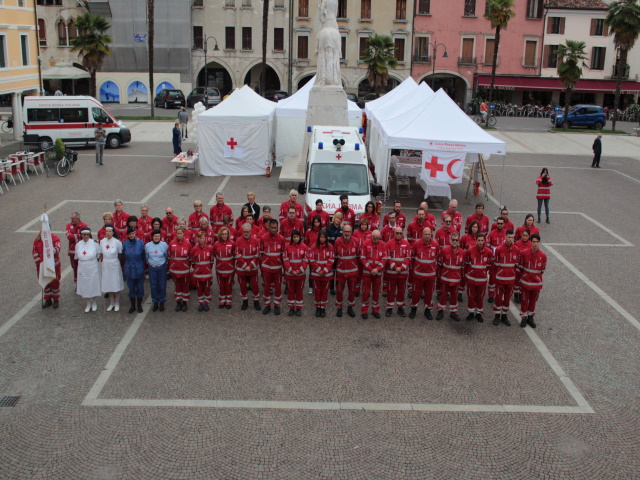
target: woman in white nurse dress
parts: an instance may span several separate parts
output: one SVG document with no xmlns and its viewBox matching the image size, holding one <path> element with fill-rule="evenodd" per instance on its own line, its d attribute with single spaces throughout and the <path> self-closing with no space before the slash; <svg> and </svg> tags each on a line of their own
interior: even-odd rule
<svg viewBox="0 0 640 480">
<path fill-rule="evenodd" d="M 122 244 L 118 239 L 114 237 L 114 227 L 111 225 L 105 225 L 105 236 L 100 242 L 100 249 L 102 253 L 102 268 L 101 283 L 102 293 L 109 293 L 110 303 L 106 311 L 114 310 L 119 312 L 120 304 L 120 293 L 124 288 L 122 269 L 119 258 L 122 253 Z"/>
<path fill-rule="evenodd" d="M 89 228 L 83 228 L 81 231 L 81 240 L 76 243 L 75 256 L 78 262 L 77 294 L 88 301 L 84 312 L 97 311 L 97 304 L 96 297 L 101 295 L 99 262 L 100 252 L 100 245 L 91 238 L 91 232 Z"/>
</svg>

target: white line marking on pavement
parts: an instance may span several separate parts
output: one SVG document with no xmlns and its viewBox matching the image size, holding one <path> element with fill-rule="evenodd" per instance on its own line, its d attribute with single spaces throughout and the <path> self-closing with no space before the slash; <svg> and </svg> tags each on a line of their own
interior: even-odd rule
<svg viewBox="0 0 640 480">
<path fill-rule="evenodd" d="M 35 224 L 40 221 L 40 216 L 38 216 L 28 223 L 23 226 L 17 230 L 16 229 L 16 233 L 22 233 Z M 55 211 L 64 205 L 67 201 L 68 200 L 63 200 L 57 204 L 53 207 L 47 209 L 47 214 L 51 214 L 50 213 Z"/>
<path fill-rule="evenodd" d="M 226 176 L 223 180 L 219 187 L 216 190 L 216 191 L 210 200 L 209 199 L 208 205 L 213 205 L 217 203 L 216 200 L 216 193 L 223 193 L 224 188 L 228 182 L 231 177 L 230 176 Z"/>
<path fill-rule="evenodd" d="M 622 237 L 618 235 L 609 229 L 608 229 L 602 224 L 596 220 L 586 214 L 581 212 L 580 215 L 595 225 L 599 227 L 603 230 L 608 233 L 612 236 L 620 241 L 627 246 L 633 246 L 632 244 Z"/>
<path fill-rule="evenodd" d="M 571 271 L 596 293 L 620 314 L 633 326 L 640 331 L 640 322 L 628 312 L 605 292 L 572 264 L 557 251 L 552 247 L 547 246 L 546 249 L 555 256 Z"/>
<path fill-rule="evenodd" d="M 17 323 L 34 307 L 41 302 L 42 298 L 42 292 L 40 292 L 20 310 L 9 320 L 0 326 L 0 338 L 12 327 Z M 65 269 L 65 270 L 61 272 L 61 282 L 72 270 L 71 265 Z"/>
<path fill-rule="evenodd" d="M 172 173 L 161 183 L 139 202 L 143 204 L 147 202 L 163 187 L 167 184 L 170 180 L 175 178 L 175 173 L 176 172 Z"/>
<path fill-rule="evenodd" d="M 637 183 L 640 183 L 640 180 L 614 169 L 608 168 L 601 168 L 600 172 L 608 171 L 616 173 L 629 179 Z M 554 170 L 560 169 L 581 170 L 591 170 L 591 167 L 582 167 L 560 166 L 553 166 Z M 545 166 L 527 165 L 504 165 L 506 167 L 513 168 L 534 168 L 539 169 Z M 492 167 L 501 168 L 503 165 L 501 164 L 486 164 L 487 167 Z M 625 158 L 631 158 L 629 157 L 622 157 Z"/>
<path fill-rule="evenodd" d="M 609 170 L 614 172 L 631 180 L 637 183 L 640 183 L 640 180 L 623 173 L 616 170 L 609 169 L 605 169 L 605 170 Z"/>
</svg>

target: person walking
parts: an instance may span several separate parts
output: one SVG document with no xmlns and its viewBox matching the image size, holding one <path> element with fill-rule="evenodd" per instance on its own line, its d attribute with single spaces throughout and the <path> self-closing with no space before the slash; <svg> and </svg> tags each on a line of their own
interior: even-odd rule
<svg viewBox="0 0 640 480">
<path fill-rule="evenodd" d="M 100 246 L 91 236 L 91 230 L 87 227 L 81 230 L 81 240 L 78 241 L 75 247 L 75 257 L 78 262 L 78 271 L 77 294 L 84 298 L 87 302 L 85 313 L 97 310 L 97 303 L 96 298 L 101 296 L 99 261 L 101 253 Z"/>
<path fill-rule="evenodd" d="M 547 168 L 546 167 L 541 170 L 540 175 L 536 181 L 538 188 L 536 197 L 538 202 L 537 215 L 538 213 L 537 222 L 540 223 L 541 221 L 541 208 L 544 201 L 546 217 L 546 224 L 550 224 L 549 213 L 550 187 L 554 185 L 551 179 Z"/>
<path fill-rule="evenodd" d="M 172 135 L 173 151 L 174 155 L 179 155 L 181 152 L 182 136 L 179 128 L 180 124 L 179 122 L 176 122 L 172 131 Z"/>
<path fill-rule="evenodd" d="M 127 232 L 128 239 L 123 242 L 123 255 L 126 280 L 129 291 L 130 307 L 128 313 L 130 314 L 136 312 L 136 301 L 138 313 L 143 313 L 142 302 L 144 295 L 145 261 L 145 246 L 143 241 L 136 237 L 136 229 L 133 227 L 128 227 Z"/>
<path fill-rule="evenodd" d="M 188 120 L 189 116 L 187 112 L 186 111 L 184 106 L 182 106 L 179 111 L 177 117 L 178 121 L 180 125 L 181 134 L 184 139 L 188 138 Z"/>
<path fill-rule="evenodd" d="M 120 258 L 122 254 L 122 242 L 115 237 L 115 228 L 111 225 L 105 225 L 105 237 L 100 240 L 100 249 L 102 253 L 102 267 L 101 284 L 102 292 L 108 294 L 110 301 L 107 311 L 119 311 L 120 307 L 120 293 L 124 288 L 123 274 L 120 262 Z"/>
<path fill-rule="evenodd" d="M 600 168 L 599 164 L 600 162 L 601 153 L 602 149 L 602 144 L 601 140 L 603 134 L 599 133 L 593 144 L 592 149 L 594 153 L 594 156 L 591 167 L 594 168 Z"/>
<path fill-rule="evenodd" d="M 106 133 L 103 128 L 103 123 L 98 123 L 97 127 L 94 131 L 94 136 L 96 140 L 96 165 L 103 165 L 103 155 L 106 142 Z"/>
</svg>

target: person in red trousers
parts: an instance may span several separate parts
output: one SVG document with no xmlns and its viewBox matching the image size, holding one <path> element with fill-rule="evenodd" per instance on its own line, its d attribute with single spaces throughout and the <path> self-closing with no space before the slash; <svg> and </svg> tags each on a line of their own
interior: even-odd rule
<svg viewBox="0 0 640 480">
<path fill-rule="evenodd" d="M 51 238 L 54 251 L 55 273 L 55 279 L 49 282 L 44 289 L 44 298 L 45 302 L 42 304 L 42 308 L 47 308 L 53 305 L 54 309 L 59 307 L 60 291 L 61 267 L 59 254 L 61 249 L 61 243 L 59 238 L 55 234 L 51 233 Z M 37 236 L 34 240 L 32 250 L 33 259 L 36 265 L 36 270 L 38 277 L 40 272 L 40 265 L 43 260 L 43 255 L 44 243 L 41 237 L 41 232 Z"/>
<path fill-rule="evenodd" d="M 284 269 L 284 274 L 288 289 L 288 296 L 289 316 L 295 315 L 300 317 L 303 306 L 303 293 L 305 277 L 309 259 L 309 249 L 302 241 L 301 230 L 294 229 L 291 233 L 291 241 L 285 248 L 283 255 Z"/>
<path fill-rule="evenodd" d="M 315 244 L 311 249 L 309 256 L 309 261 L 314 287 L 314 303 L 316 307 L 315 317 L 325 317 L 327 303 L 329 284 L 333 276 L 333 267 L 335 258 L 334 251 L 334 247 L 328 240 L 327 230 L 322 229 L 319 234 Z"/>
<path fill-rule="evenodd" d="M 213 255 L 213 247 L 206 244 L 205 240 L 206 234 L 200 230 L 197 234 L 197 244 L 192 249 L 190 255 L 191 263 L 193 267 L 192 278 L 196 281 L 198 298 L 198 312 L 209 311 L 209 305 L 211 301 L 211 295 L 212 273 L 214 256 Z"/>
<path fill-rule="evenodd" d="M 388 254 L 386 245 L 381 239 L 381 234 L 379 230 L 374 230 L 370 240 L 365 241 L 361 249 L 360 256 L 360 260 L 362 267 L 362 315 L 363 320 L 368 318 L 369 302 L 370 294 L 372 298 L 372 313 L 376 320 L 380 318 L 380 308 L 379 299 L 383 273 L 387 264 Z"/>
<path fill-rule="evenodd" d="M 465 253 L 463 249 L 459 248 L 459 234 L 456 232 L 451 234 L 450 239 L 450 245 L 442 248 L 438 256 L 439 276 L 439 282 L 441 286 L 441 291 L 437 308 L 438 312 L 436 316 L 436 320 L 441 320 L 444 316 L 444 310 L 447 305 L 447 298 L 449 298 L 450 312 L 450 317 L 455 321 L 460 321 L 458 314 L 458 299 L 457 294 L 463 271 L 465 259 Z"/>
<path fill-rule="evenodd" d="M 232 282 L 235 271 L 235 244 L 230 238 L 229 228 L 222 226 L 218 232 L 218 241 L 213 245 L 214 255 L 216 263 L 215 267 L 217 280 L 219 285 L 219 309 L 225 308 L 230 309 L 232 301 Z"/>
<path fill-rule="evenodd" d="M 520 325 L 523 329 L 527 324 L 532 328 L 536 328 L 536 324 L 534 320 L 536 304 L 543 286 L 543 275 L 546 268 L 547 260 L 546 254 L 540 250 L 540 236 L 534 233 L 531 237 L 531 248 L 521 252 L 518 267 L 522 274 L 520 281 L 522 291 L 521 306 L 521 321 Z"/>
<path fill-rule="evenodd" d="M 169 273 L 172 277 L 174 281 L 175 291 L 174 295 L 176 302 L 175 312 L 181 311 L 186 312 L 188 302 L 190 298 L 189 282 L 190 266 L 190 258 L 191 244 L 185 237 L 185 229 L 179 226 L 175 231 L 175 239 L 170 242 L 168 250 L 169 264 Z"/>
<path fill-rule="evenodd" d="M 465 258 L 465 276 L 467 284 L 468 304 L 468 321 L 475 319 L 480 323 L 484 323 L 483 312 L 484 298 L 491 268 L 493 263 L 493 253 L 491 249 L 485 245 L 486 237 L 486 233 L 479 233 L 476 238 L 476 246 L 471 247 L 466 253 Z"/>
<path fill-rule="evenodd" d="M 406 313 L 404 309 L 405 305 L 406 286 L 409 275 L 409 270 L 411 259 L 411 246 L 407 240 L 403 237 L 403 229 L 398 225 L 394 230 L 394 237 L 387 242 L 388 259 L 385 272 L 388 280 L 387 306 L 385 316 L 390 317 L 392 314 L 394 306 L 397 306 L 397 312 L 402 317 L 406 317 Z"/>
<path fill-rule="evenodd" d="M 412 246 L 413 290 L 411 300 L 411 311 L 409 315 L 410 318 L 415 318 L 420 298 L 424 293 L 424 304 L 425 308 L 424 315 L 428 320 L 432 320 L 431 308 L 433 308 L 433 295 L 437 273 L 437 259 L 440 248 L 435 240 L 432 239 L 432 230 L 428 227 L 424 227 L 422 234 L 422 239 L 415 241 Z"/>
<path fill-rule="evenodd" d="M 336 314 L 337 317 L 342 317 L 345 284 L 347 288 L 347 302 L 348 304 L 347 313 L 351 318 L 355 317 L 355 312 L 353 308 L 355 305 L 355 286 L 359 273 L 359 264 L 358 260 L 359 250 L 359 242 L 353 237 L 352 232 L 353 229 L 351 225 L 344 225 L 342 233 L 342 237 L 337 238 L 334 245 L 336 266 L 336 305 L 337 309 Z"/>
<path fill-rule="evenodd" d="M 494 253 L 493 276 L 496 282 L 496 293 L 494 307 L 494 316 L 493 324 L 498 326 L 501 321 L 507 326 L 511 326 L 508 316 L 509 305 L 516 279 L 516 267 L 518 263 L 520 252 L 514 241 L 514 233 L 512 229 L 507 229 L 505 243 L 496 248 Z"/>
<path fill-rule="evenodd" d="M 260 294 L 257 280 L 258 276 L 260 248 L 260 241 L 258 236 L 253 233 L 251 223 L 247 222 L 242 227 L 242 235 L 236 242 L 236 273 L 240 287 L 242 303 L 241 310 L 246 310 L 248 307 L 248 285 L 250 285 L 253 296 L 254 309 L 258 310 L 262 309 L 259 302 Z M 254 218 L 250 216 L 246 218 Z"/>
<path fill-rule="evenodd" d="M 263 315 L 269 314 L 271 310 L 272 295 L 271 291 L 274 291 L 273 299 L 274 311 L 274 315 L 280 315 L 280 306 L 282 299 L 282 277 L 283 261 L 282 257 L 284 249 L 284 238 L 278 232 L 278 221 L 272 218 L 269 222 L 269 233 L 262 236 L 260 240 L 261 262 L 260 262 L 264 288 L 263 297 L 265 305 L 263 311 Z"/>
</svg>

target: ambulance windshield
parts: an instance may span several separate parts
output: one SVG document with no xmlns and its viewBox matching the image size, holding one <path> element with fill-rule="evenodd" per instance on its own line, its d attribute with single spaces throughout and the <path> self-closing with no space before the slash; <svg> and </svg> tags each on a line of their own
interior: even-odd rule
<svg viewBox="0 0 640 480">
<path fill-rule="evenodd" d="M 318 194 L 327 193 L 334 195 L 338 195 L 344 193 L 351 195 L 369 195 L 368 171 L 365 165 L 349 164 L 317 163 L 311 166 L 309 185 L 309 192 Z"/>
</svg>

